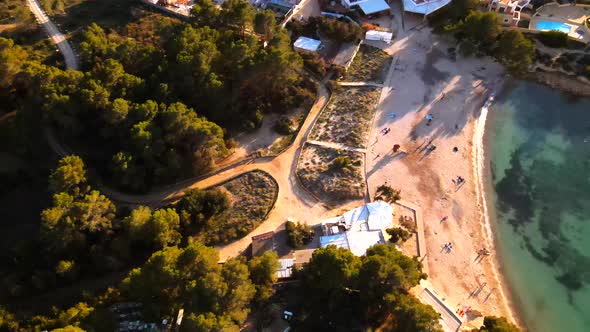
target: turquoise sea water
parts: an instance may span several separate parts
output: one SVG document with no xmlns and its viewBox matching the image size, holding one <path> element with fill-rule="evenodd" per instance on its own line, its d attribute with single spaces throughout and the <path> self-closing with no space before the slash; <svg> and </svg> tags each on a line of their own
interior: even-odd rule
<svg viewBox="0 0 590 332">
<path fill-rule="evenodd" d="M 495 229 L 503 270 L 515 302 L 528 329 L 535 332 L 553 332 L 557 331 L 580 332 L 590 332 L 590 99 L 581 99 L 566 95 L 547 87 L 527 82 L 517 82 L 508 86 L 493 105 L 489 122 L 487 140 L 492 176 L 492 204 L 495 208 Z"/>
</svg>

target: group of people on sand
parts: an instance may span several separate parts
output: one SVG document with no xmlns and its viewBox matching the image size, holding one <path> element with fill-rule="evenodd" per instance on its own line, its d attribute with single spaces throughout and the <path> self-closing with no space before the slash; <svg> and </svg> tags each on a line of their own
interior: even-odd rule
<svg viewBox="0 0 590 332">
<path fill-rule="evenodd" d="M 458 186 L 459 186 L 465 183 L 465 179 L 463 177 L 459 176 L 458 175 L 456 179 L 452 179 L 452 182 Z"/>
<path fill-rule="evenodd" d="M 487 256 L 491 255 L 491 253 L 488 249 L 484 248 L 481 249 L 477 251 L 479 257 L 480 256 Z"/>
<path fill-rule="evenodd" d="M 381 131 L 381 132 L 383 135 L 387 135 L 391 130 L 388 126 L 387 128 L 383 128 Z"/>
<path fill-rule="evenodd" d="M 452 243 L 450 242 L 443 244 L 443 250 L 447 252 L 448 253 L 450 253 L 452 251 L 453 247 Z"/>
</svg>

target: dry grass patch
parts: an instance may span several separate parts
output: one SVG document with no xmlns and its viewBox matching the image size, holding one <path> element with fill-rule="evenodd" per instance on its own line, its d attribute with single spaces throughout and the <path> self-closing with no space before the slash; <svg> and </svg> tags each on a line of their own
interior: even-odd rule
<svg viewBox="0 0 590 332">
<path fill-rule="evenodd" d="M 314 127 L 310 139 L 315 140 L 329 142 L 340 143 L 348 146 L 361 148 L 365 147 L 371 119 L 380 95 L 380 89 L 372 87 L 362 87 L 358 88 L 339 88 L 334 91 L 332 99 L 326 108 L 323 110 Z"/>
<path fill-rule="evenodd" d="M 229 209 L 225 211 L 219 216 L 215 217 L 215 221 L 208 224 L 203 236 L 206 243 L 213 244 L 228 243 L 243 237 L 260 225 L 266 218 L 275 203 L 278 192 L 278 185 L 274 179 L 267 173 L 262 171 L 252 171 L 236 178 L 217 187 L 226 193 L 230 200 L 231 204 Z"/>
<path fill-rule="evenodd" d="M 307 144 L 304 148 L 297 169 L 297 174 L 303 185 L 317 197 L 330 204 L 338 204 L 350 200 L 363 198 L 365 191 L 365 183 L 362 170 L 364 157 L 362 153 L 316 146 Z"/>
<path fill-rule="evenodd" d="M 345 76 L 347 81 L 369 81 L 379 83 L 383 83 L 387 73 L 387 71 L 391 61 L 391 56 L 377 47 L 370 46 L 363 44 L 347 71 Z"/>
</svg>

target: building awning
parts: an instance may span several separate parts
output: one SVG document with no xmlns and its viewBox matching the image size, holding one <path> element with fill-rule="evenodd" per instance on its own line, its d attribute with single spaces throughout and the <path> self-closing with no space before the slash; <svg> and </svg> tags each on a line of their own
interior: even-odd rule
<svg viewBox="0 0 590 332">
<path fill-rule="evenodd" d="M 368 0 L 358 4 L 365 15 L 369 15 L 375 13 L 387 10 L 391 9 L 390 8 L 389 4 L 388 4 L 383 0 Z"/>
</svg>

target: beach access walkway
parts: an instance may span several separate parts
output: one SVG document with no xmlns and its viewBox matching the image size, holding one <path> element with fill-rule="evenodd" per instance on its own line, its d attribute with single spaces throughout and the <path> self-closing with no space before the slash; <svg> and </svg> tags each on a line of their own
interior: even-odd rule
<svg viewBox="0 0 590 332">
<path fill-rule="evenodd" d="M 439 297 L 436 292 L 427 287 L 425 287 L 418 295 L 423 301 L 431 305 L 441 316 L 441 324 L 444 330 L 450 332 L 455 332 L 459 330 L 462 324 L 461 319 L 454 313 L 452 309 L 447 306 Z"/>
</svg>

